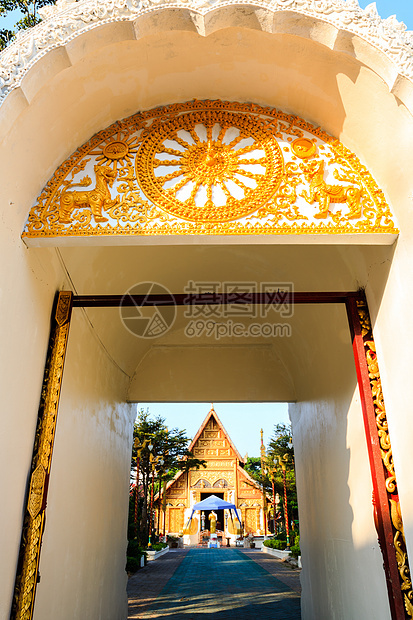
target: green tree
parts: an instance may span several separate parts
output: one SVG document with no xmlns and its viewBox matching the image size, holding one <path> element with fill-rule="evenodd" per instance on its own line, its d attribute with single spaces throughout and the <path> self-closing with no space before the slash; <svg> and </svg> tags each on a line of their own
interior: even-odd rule
<svg viewBox="0 0 413 620">
<path fill-rule="evenodd" d="M 282 506 L 284 505 L 283 466 L 285 467 L 286 484 L 289 519 L 294 521 L 298 521 L 298 508 L 294 461 L 294 450 L 292 446 L 292 432 L 291 425 L 279 424 L 274 425 L 274 431 L 267 448 L 267 466 L 269 471 L 273 470 L 275 493 L 279 494 Z M 284 506 L 282 510 L 284 516 Z M 281 460 L 282 466 L 279 465 Z"/>
<path fill-rule="evenodd" d="M 244 467 L 245 470 L 253 479 L 258 481 L 261 477 L 261 459 L 258 457 L 248 457 Z"/>
<path fill-rule="evenodd" d="M 288 507 L 289 520 L 298 521 L 298 509 L 294 462 L 294 451 L 291 445 L 291 438 L 292 434 L 290 425 L 280 424 L 276 424 L 271 438 L 266 449 L 266 457 L 264 465 L 264 471 L 261 469 L 261 457 L 248 457 L 247 461 L 244 467 L 248 474 L 264 489 L 266 497 L 273 497 L 273 482 L 274 484 L 274 493 L 279 495 L 280 503 L 278 506 L 278 512 L 282 521 L 284 522 L 284 493 L 283 470 L 278 461 L 280 459 L 285 468 L 286 478 L 287 503 Z"/>
<path fill-rule="evenodd" d="M 136 478 L 138 451 L 139 451 L 139 480 L 138 491 L 131 494 L 133 503 L 138 499 L 138 527 L 134 534 L 142 546 L 146 546 L 148 542 L 150 529 L 150 521 L 153 514 L 153 505 L 151 515 L 151 499 L 161 490 L 163 483 L 171 480 L 180 469 L 186 471 L 193 468 L 206 467 L 205 461 L 196 458 L 188 449 L 190 441 L 185 432 L 176 428 L 168 429 L 165 424 L 165 420 L 159 416 L 152 418 L 150 412 L 141 410 L 138 414 L 134 427 L 134 441 L 131 462 L 131 478 L 134 482 Z M 129 532 L 133 531 L 133 527 L 129 527 Z M 133 509 L 133 519 L 136 513 Z"/>
<path fill-rule="evenodd" d="M 281 424 L 276 424 L 274 427 L 273 435 L 270 440 L 268 446 L 268 453 L 281 456 L 287 454 L 290 461 L 293 462 L 294 458 L 294 450 L 292 446 L 292 432 L 291 425 Z"/>
<path fill-rule="evenodd" d="M 0 0 L 0 18 L 4 18 L 12 11 L 20 10 L 20 15 L 15 24 L 13 30 L 7 29 L 0 29 L 0 50 L 4 49 L 13 39 L 17 31 L 29 28 L 35 25 L 41 21 L 41 17 L 39 14 L 38 10 L 44 6 L 54 4 L 56 0 Z"/>
</svg>

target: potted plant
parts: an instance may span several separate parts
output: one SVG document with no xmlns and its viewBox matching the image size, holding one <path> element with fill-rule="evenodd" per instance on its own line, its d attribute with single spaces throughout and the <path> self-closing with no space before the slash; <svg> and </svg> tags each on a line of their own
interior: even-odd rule
<svg viewBox="0 0 413 620">
<path fill-rule="evenodd" d="M 178 548 L 179 541 L 179 537 L 174 536 L 172 535 L 168 535 L 167 538 L 167 544 L 168 544 L 170 548 Z"/>
</svg>

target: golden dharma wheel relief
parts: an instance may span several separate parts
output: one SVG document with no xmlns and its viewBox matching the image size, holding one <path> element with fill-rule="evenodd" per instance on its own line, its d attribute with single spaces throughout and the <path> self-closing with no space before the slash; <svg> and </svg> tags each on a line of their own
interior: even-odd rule
<svg viewBox="0 0 413 620">
<path fill-rule="evenodd" d="M 29 242 L 30 238 L 83 236 L 240 235 L 398 233 L 391 211 L 372 176 L 355 155 L 334 138 L 303 120 L 272 108 L 246 103 L 195 100 L 143 112 L 118 122 L 94 136 L 57 169 L 32 208 L 22 236 Z M 203 440 L 219 439 L 219 429 L 211 425 L 204 429 Z"/>
<path fill-rule="evenodd" d="M 238 114 L 217 108 L 190 112 L 186 111 L 165 123 L 157 124 L 143 141 L 136 162 L 138 183 L 152 203 L 159 205 L 168 213 L 190 221 L 219 222 L 237 219 L 254 211 L 272 197 L 280 183 L 283 170 L 283 157 L 277 141 L 270 131 L 261 123 L 255 123 L 251 116 Z M 253 204 L 258 200 L 260 204 Z"/>
</svg>

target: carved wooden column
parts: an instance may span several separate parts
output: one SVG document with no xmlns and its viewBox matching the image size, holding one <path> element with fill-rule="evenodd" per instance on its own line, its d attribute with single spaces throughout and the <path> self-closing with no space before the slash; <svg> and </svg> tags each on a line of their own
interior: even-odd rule
<svg viewBox="0 0 413 620">
<path fill-rule="evenodd" d="M 360 293 L 359 300 L 349 297 L 346 302 L 361 400 L 373 486 L 373 499 L 375 523 L 384 563 L 390 606 L 393 620 L 399 620 L 413 617 L 413 594 L 401 513 L 386 414 L 379 369 L 368 308 L 364 294 Z"/>
<path fill-rule="evenodd" d="M 38 579 L 38 570 L 44 525 L 47 495 L 61 387 L 69 331 L 73 297 L 71 292 L 62 291 L 57 294 L 52 315 L 48 352 L 46 362 L 34 444 L 26 510 L 25 511 L 11 616 L 11 620 L 30 620 L 33 615 L 35 596 Z"/>
</svg>

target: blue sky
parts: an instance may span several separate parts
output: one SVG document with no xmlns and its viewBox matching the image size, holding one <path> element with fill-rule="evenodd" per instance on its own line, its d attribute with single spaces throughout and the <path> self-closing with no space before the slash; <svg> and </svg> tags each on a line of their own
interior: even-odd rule
<svg viewBox="0 0 413 620">
<path fill-rule="evenodd" d="M 413 4 L 412 0 L 377 0 L 376 5 L 379 14 L 383 19 L 395 14 L 399 20 L 404 22 L 409 30 L 413 30 Z M 372 3 L 368 0 L 359 0 L 359 5 L 363 8 Z"/>
<path fill-rule="evenodd" d="M 279 423 L 289 424 L 288 405 L 284 403 L 218 403 L 214 402 L 214 408 L 217 414 L 236 447 L 243 457 L 247 451 L 249 456 L 259 456 L 260 440 L 260 429 L 263 428 L 264 434 L 264 443 L 267 443 L 273 433 L 274 424 Z M 186 430 L 188 436 L 193 438 L 211 408 L 211 402 L 206 403 L 138 403 L 138 409 L 149 409 L 151 414 L 158 415 L 166 419 L 166 423 L 169 428 L 176 427 Z"/>
<path fill-rule="evenodd" d="M 396 13 L 397 18 L 405 23 L 409 30 L 413 30 L 413 0 L 377 0 L 376 4 L 379 13 L 384 19 Z M 0 18 L 0 28 L 12 28 L 18 16 L 18 11 L 12 15 L 10 14 L 5 18 Z M 368 0 L 359 0 L 359 4 L 363 9 L 371 2 Z"/>
</svg>

